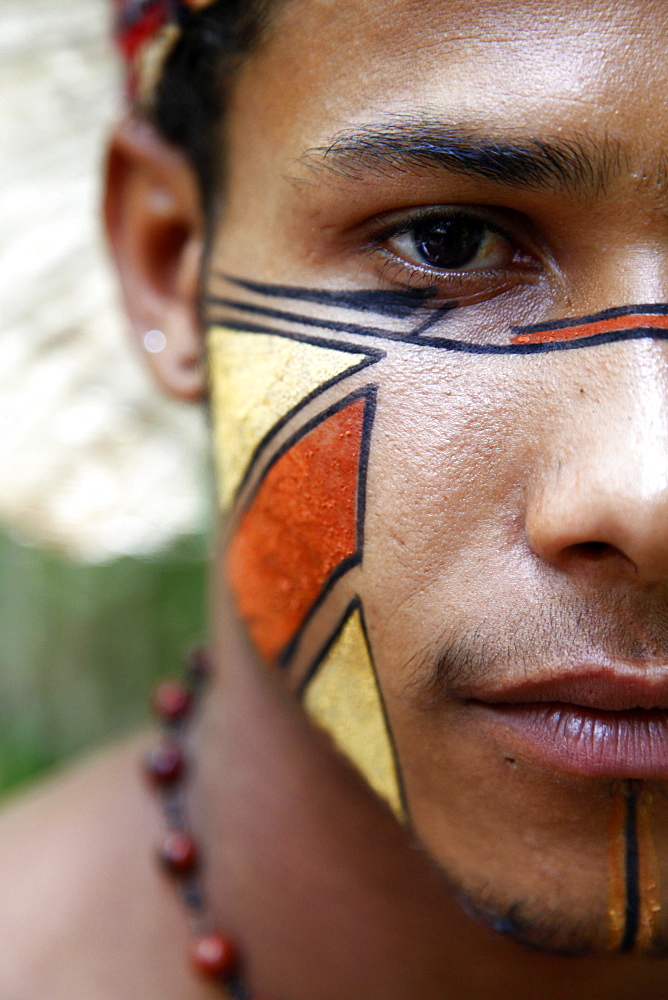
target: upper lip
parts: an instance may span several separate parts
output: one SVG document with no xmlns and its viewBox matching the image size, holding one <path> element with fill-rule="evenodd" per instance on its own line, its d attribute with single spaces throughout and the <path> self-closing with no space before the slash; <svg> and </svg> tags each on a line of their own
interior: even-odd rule
<svg viewBox="0 0 668 1000">
<path fill-rule="evenodd" d="M 638 667 L 591 668 L 573 669 L 552 674 L 548 677 L 486 687 L 473 695 L 475 701 L 490 704 L 564 703 L 594 710 L 607 711 L 630 711 L 634 709 L 657 710 L 668 710 L 668 664 L 660 667 L 645 668 L 641 674 Z"/>
</svg>

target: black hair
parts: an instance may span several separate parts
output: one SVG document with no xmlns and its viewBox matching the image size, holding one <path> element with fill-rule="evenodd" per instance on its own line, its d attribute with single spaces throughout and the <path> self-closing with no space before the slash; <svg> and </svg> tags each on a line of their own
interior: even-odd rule
<svg viewBox="0 0 668 1000">
<path fill-rule="evenodd" d="M 207 216 L 212 208 L 213 194 L 218 181 L 219 139 L 225 108 L 226 96 L 235 71 L 264 36 L 272 12 L 279 0 L 218 0 L 211 7 L 183 14 L 180 39 L 168 58 L 154 96 L 149 114 L 150 119 L 161 134 L 184 152 L 191 163 L 198 179 L 204 209 Z"/>
</svg>

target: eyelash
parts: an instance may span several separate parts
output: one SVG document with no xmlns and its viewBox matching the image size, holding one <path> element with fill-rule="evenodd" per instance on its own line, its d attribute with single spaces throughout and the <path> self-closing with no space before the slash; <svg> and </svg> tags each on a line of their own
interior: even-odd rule
<svg viewBox="0 0 668 1000">
<path fill-rule="evenodd" d="M 468 304 L 498 295 L 520 284 L 535 283 L 542 269 L 537 257 L 525 249 L 526 239 L 522 240 L 512 232 L 513 226 L 503 227 L 486 212 L 473 211 L 468 206 L 442 206 L 412 212 L 391 223 L 381 220 L 366 232 L 365 249 L 375 258 L 379 258 L 381 263 L 379 276 L 382 282 L 405 291 L 428 287 L 434 290 L 433 300 L 442 303 L 456 301 L 461 304 Z M 434 268 L 426 264 L 421 266 L 407 260 L 385 245 L 392 238 L 413 232 L 422 224 L 443 219 L 464 219 L 484 226 L 489 232 L 497 234 L 514 246 L 521 259 L 514 265 L 496 268 L 453 271 Z"/>
</svg>

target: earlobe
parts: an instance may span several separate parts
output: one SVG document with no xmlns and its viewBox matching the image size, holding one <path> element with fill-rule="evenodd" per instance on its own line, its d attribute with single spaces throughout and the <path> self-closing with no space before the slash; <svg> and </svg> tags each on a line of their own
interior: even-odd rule
<svg viewBox="0 0 668 1000">
<path fill-rule="evenodd" d="M 126 311 L 137 343 L 143 350 L 156 379 L 167 392 L 181 399 L 197 400 L 203 397 L 205 386 L 198 302 L 204 240 L 204 221 L 196 176 L 184 154 L 159 136 L 152 125 L 129 116 L 116 127 L 110 141 L 107 165 L 104 211 L 107 234 L 119 277 Z"/>
</svg>

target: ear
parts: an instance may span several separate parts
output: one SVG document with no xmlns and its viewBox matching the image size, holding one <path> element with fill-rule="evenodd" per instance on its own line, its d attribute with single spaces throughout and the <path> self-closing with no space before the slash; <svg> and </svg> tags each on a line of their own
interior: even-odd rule
<svg viewBox="0 0 668 1000">
<path fill-rule="evenodd" d="M 198 187 L 193 170 L 183 154 L 165 140 L 147 123 L 129 116 L 117 126 L 111 138 L 107 163 L 104 211 L 107 234 L 120 279 L 124 303 L 135 337 L 158 381 L 167 392 L 181 399 L 196 400 L 202 398 L 205 387 L 198 305 L 199 282 L 204 242 L 204 223 Z"/>
</svg>

